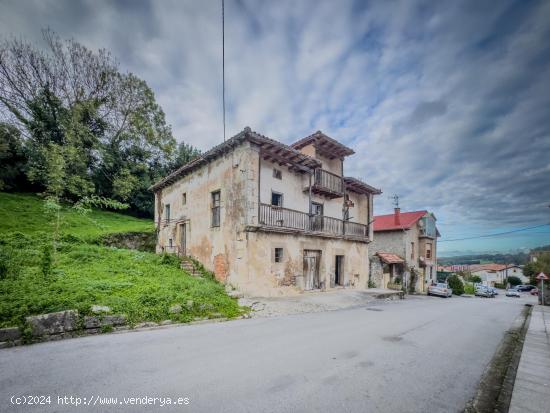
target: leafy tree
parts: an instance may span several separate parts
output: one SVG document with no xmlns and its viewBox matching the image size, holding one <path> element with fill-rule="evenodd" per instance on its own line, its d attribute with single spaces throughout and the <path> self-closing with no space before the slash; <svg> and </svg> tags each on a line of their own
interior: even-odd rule
<svg viewBox="0 0 550 413">
<path fill-rule="evenodd" d="M 193 148 L 183 144 L 176 154 L 176 143 L 161 107 L 157 103 L 153 92 L 144 81 L 130 73 L 121 73 L 116 62 L 104 49 L 93 52 L 74 40 L 62 41 L 51 31 L 42 32 L 48 49 L 42 52 L 23 40 L 7 40 L 0 44 L 0 117 L 18 131 L 22 138 L 29 158 L 28 177 L 39 189 L 51 195 L 48 168 L 52 166 L 49 151 L 53 149 L 64 175 L 63 191 L 58 197 L 75 203 L 84 197 L 96 196 L 128 203 L 137 215 L 152 215 L 154 200 L 147 188 L 175 165 L 194 155 Z"/>
<path fill-rule="evenodd" d="M 523 284 L 522 283 L 521 279 L 515 276 L 510 276 L 508 278 L 507 276 L 507 281 L 511 286 L 515 286 Z"/>
<path fill-rule="evenodd" d="M 473 283 L 481 283 L 482 281 L 481 277 L 477 275 L 473 275 L 469 277 L 469 281 Z"/>
<path fill-rule="evenodd" d="M 176 169 L 188 163 L 192 160 L 199 156 L 200 156 L 201 152 L 196 148 L 184 142 L 178 144 L 176 152 L 175 160 L 172 166 L 172 169 Z"/>
<path fill-rule="evenodd" d="M 550 252 L 544 252 L 537 256 L 537 262 L 531 262 L 524 266 L 523 271 L 524 275 L 530 278 L 530 283 L 533 285 L 537 285 L 538 281 L 535 277 L 541 272 L 550 275 Z M 544 251 L 543 249 L 538 251 Z"/>
<path fill-rule="evenodd" d="M 0 190 L 11 190 L 25 186 L 27 182 L 25 173 L 25 169 L 27 161 L 27 155 L 24 147 L 24 143 L 17 128 L 5 123 L 0 123 L 0 163 L 2 167 L 0 170 Z"/>
<path fill-rule="evenodd" d="M 447 278 L 447 282 L 449 286 L 453 291 L 453 294 L 457 295 L 461 295 L 464 294 L 464 285 L 460 278 L 457 275 L 453 274 Z"/>
</svg>

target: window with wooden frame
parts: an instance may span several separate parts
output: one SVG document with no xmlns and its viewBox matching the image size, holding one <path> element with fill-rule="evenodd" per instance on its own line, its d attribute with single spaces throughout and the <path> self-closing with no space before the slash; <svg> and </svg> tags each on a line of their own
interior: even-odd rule
<svg viewBox="0 0 550 413">
<path fill-rule="evenodd" d="M 171 221 L 170 220 L 171 211 L 170 204 L 165 204 L 164 211 L 164 215 L 166 223 L 167 222 Z"/>
<path fill-rule="evenodd" d="M 279 263 L 283 261 L 283 248 L 275 248 L 274 251 L 274 261 L 277 263 Z"/>
<path fill-rule="evenodd" d="M 283 194 L 272 191 L 271 201 L 271 205 L 273 206 L 282 207 L 283 205 Z"/>
<path fill-rule="evenodd" d="M 282 180 L 282 171 L 278 169 L 274 168 L 273 171 L 273 177 L 276 179 Z"/>
<path fill-rule="evenodd" d="M 426 257 L 427 259 L 431 259 L 432 255 L 432 244 L 430 243 L 426 243 Z"/>
<path fill-rule="evenodd" d="M 220 225 L 220 212 L 221 198 L 221 194 L 219 190 L 211 193 L 211 205 L 212 203 L 211 212 L 211 226 L 214 227 L 219 227 Z"/>
<path fill-rule="evenodd" d="M 411 242 L 411 259 L 415 259 L 415 243 L 413 242 Z"/>
</svg>

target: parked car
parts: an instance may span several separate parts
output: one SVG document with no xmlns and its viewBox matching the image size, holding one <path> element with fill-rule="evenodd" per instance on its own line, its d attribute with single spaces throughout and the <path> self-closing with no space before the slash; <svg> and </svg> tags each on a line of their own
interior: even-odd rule
<svg viewBox="0 0 550 413">
<path fill-rule="evenodd" d="M 532 285 L 519 285 L 515 287 L 516 290 L 521 292 L 526 291 L 530 291 L 536 287 Z"/>
<path fill-rule="evenodd" d="M 475 292 L 475 296 L 485 297 L 490 298 L 494 298 L 495 294 L 491 291 L 490 287 L 488 287 L 480 285 L 481 286 L 476 287 Z"/>
<path fill-rule="evenodd" d="M 538 295 L 539 293 L 539 292 L 538 288 L 533 288 L 532 290 L 531 288 L 530 294 L 533 295 Z"/>
<path fill-rule="evenodd" d="M 521 296 L 518 290 L 513 288 L 511 288 L 507 290 L 506 295 L 508 297 L 519 297 Z"/>
<path fill-rule="evenodd" d="M 428 296 L 432 295 L 446 297 L 451 297 L 452 295 L 452 289 L 445 283 L 438 283 L 430 286 L 429 285 L 427 294 Z"/>
<path fill-rule="evenodd" d="M 497 289 L 494 287 L 487 287 L 494 295 L 498 295 L 499 294 Z"/>
</svg>

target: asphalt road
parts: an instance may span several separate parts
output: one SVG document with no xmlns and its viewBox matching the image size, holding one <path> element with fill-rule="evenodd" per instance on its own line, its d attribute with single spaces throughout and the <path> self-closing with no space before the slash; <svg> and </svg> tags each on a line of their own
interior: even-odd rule
<svg viewBox="0 0 550 413">
<path fill-rule="evenodd" d="M 401 301 L 369 303 L 364 307 L 327 312 L 245 320 L 213 324 L 173 327 L 157 330 L 95 336 L 0 350 L 0 412 L 79 411 L 102 412 L 117 411 L 140 412 L 150 411 L 209 412 L 446 412 L 461 411 L 475 392 L 479 379 L 504 334 L 530 297 L 515 299 L 501 296 L 495 299 L 420 297 Z M 125 398 L 161 397 L 188 398 L 188 404 L 160 407 L 160 399 L 153 405 L 124 405 Z M 51 404 L 38 406 L 18 406 L 11 404 L 10 397 L 15 396 L 50 395 Z M 58 396 L 80 397 L 80 403 L 96 400 L 96 406 L 58 405 Z M 98 397 L 118 397 L 116 407 L 100 406 Z"/>
</svg>

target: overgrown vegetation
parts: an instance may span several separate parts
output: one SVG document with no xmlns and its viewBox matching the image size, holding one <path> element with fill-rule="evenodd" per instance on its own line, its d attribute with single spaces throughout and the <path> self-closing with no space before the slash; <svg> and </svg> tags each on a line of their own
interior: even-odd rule
<svg viewBox="0 0 550 413">
<path fill-rule="evenodd" d="M 507 277 L 507 283 L 511 285 L 513 287 L 519 285 L 523 284 L 522 283 L 521 279 L 515 276 L 511 276 Z"/>
<path fill-rule="evenodd" d="M 452 290 L 454 295 L 460 295 L 464 294 L 464 285 L 460 278 L 455 273 L 447 278 L 447 282 L 449 286 Z"/>
<path fill-rule="evenodd" d="M 226 294 L 223 286 L 212 279 L 190 276 L 180 269 L 179 259 L 172 255 L 164 255 L 99 245 L 103 236 L 130 231 L 154 231 L 152 222 L 114 213 L 94 210 L 88 215 L 81 215 L 71 207 L 62 208 L 60 212 L 62 217 L 61 234 L 57 248 L 57 255 L 53 255 L 50 228 L 52 224 L 43 210 L 41 200 L 33 196 L 0 193 L 0 327 L 18 325 L 23 327 L 25 316 L 77 308 L 81 315 L 89 314 L 92 304 L 109 306 L 114 314 L 126 314 L 130 323 L 170 319 L 179 322 L 186 322 L 198 317 L 234 317 L 242 313 L 237 302 Z M 181 305 L 181 313 L 171 313 L 169 308 L 177 304 Z"/>
<path fill-rule="evenodd" d="M 0 191 L 19 191 L 47 192 L 66 202 L 77 203 L 83 199 L 97 197 L 128 204 L 128 212 L 138 216 L 153 217 L 153 199 L 148 187 L 171 170 L 177 168 L 199 154 L 198 150 L 182 142 L 178 147 L 163 113 L 147 83 L 133 74 L 122 72 L 113 56 L 104 49 L 92 51 L 74 40 L 62 41 L 53 31 L 43 31 L 45 49 L 39 49 L 33 44 L 17 38 L 0 40 L 0 153 L 0 160 L 3 166 L 0 172 Z M 63 182 L 62 186 L 53 189 L 52 181 Z"/>
</svg>

